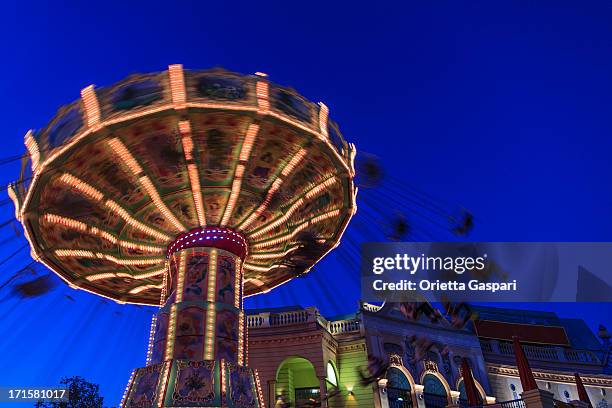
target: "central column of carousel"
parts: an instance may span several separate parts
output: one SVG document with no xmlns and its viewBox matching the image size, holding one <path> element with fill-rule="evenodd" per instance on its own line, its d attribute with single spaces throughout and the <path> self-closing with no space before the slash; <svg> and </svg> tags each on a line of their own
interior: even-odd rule
<svg viewBox="0 0 612 408">
<path fill-rule="evenodd" d="M 178 236 L 168 248 L 168 270 L 162 291 L 162 304 L 156 318 L 155 329 L 147 366 L 134 371 L 124 395 L 123 407 L 178 407 L 182 406 L 227 407 L 263 407 L 258 379 L 255 373 L 247 367 L 246 321 L 243 310 L 242 264 L 247 253 L 247 241 L 241 234 L 228 228 L 208 227 L 191 230 Z"/>
</svg>

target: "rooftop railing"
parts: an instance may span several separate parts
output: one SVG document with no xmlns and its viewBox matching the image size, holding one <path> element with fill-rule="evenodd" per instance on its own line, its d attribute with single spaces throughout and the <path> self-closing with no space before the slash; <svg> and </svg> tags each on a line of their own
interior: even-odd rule
<svg viewBox="0 0 612 408">
<path fill-rule="evenodd" d="M 344 320 L 332 321 L 328 323 L 328 328 L 329 332 L 333 335 L 342 334 L 352 333 L 356 333 L 360 332 L 360 321 L 356 319 L 350 320 Z"/>
<path fill-rule="evenodd" d="M 596 365 L 600 365 L 601 362 L 595 353 L 589 350 L 570 349 L 557 346 L 539 346 L 527 344 L 523 344 L 522 347 L 528 359 L 532 360 L 558 362 L 567 362 Z M 480 342 L 483 353 L 488 354 L 495 354 L 505 356 L 514 356 L 514 352 L 512 343 L 493 340 L 481 339 Z"/>
<path fill-rule="evenodd" d="M 308 308 L 303 310 L 290 311 L 274 313 L 275 312 L 264 312 L 254 315 L 247 316 L 247 324 L 249 329 L 254 329 L 274 327 L 282 327 L 296 325 L 311 322 L 317 322 L 331 334 L 335 336 L 339 335 L 361 333 L 361 325 L 359 319 L 346 319 L 330 321 L 321 316 L 316 308 Z"/>
<path fill-rule="evenodd" d="M 304 323 L 309 320 L 310 314 L 308 310 L 299 310 L 301 311 L 284 312 L 280 313 L 270 314 L 270 326 L 284 326 Z"/>
<path fill-rule="evenodd" d="M 519 399 L 512 400 L 487 404 L 475 405 L 473 406 L 469 405 L 468 401 L 464 399 L 459 399 L 459 406 L 463 408 L 526 408 L 526 404 L 525 404 L 524 400 L 519 398 Z M 566 407 L 557 407 L 560 408 L 568 408 Z"/>
</svg>

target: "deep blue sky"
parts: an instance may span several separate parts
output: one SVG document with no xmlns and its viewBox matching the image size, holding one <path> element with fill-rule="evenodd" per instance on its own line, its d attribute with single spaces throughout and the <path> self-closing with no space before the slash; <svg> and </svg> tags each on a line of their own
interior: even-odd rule
<svg viewBox="0 0 612 408">
<path fill-rule="evenodd" d="M 388 173 L 445 201 L 470 209 L 477 216 L 477 227 L 469 239 L 484 241 L 611 241 L 612 109 L 612 10 L 609 2 L 521 1 L 364 3 L 304 2 L 293 3 L 227 2 L 111 2 L 65 5 L 25 2 L 5 3 L 0 18 L 0 85 L 2 121 L 2 157 L 23 153 L 22 137 L 29 128 L 42 127 L 59 106 L 78 98 L 80 89 L 91 83 L 104 87 L 134 72 L 163 70 L 170 63 L 182 63 L 188 68 L 206 68 L 218 65 L 245 73 L 264 71 L 276 82 L 293 86 L 312 101 L 325 101 L 344 133 L 360 150 L 378 155 Z M 52 385 L 63 375 L 80 375 L 100 384 L 108 404 L 117 404 L 132 368 L 144 365 L 150 310 L 102 303 L 94 296 L 61 286 L 45 297 L 33 300 L 5 299 L 6 290 L 0 292 L 0 385 Z M 355 270 L 347 270 L 334 253 L 308 277 L 247 302 L 251 306 L 298 304 L 318 306 L 326 315 L 354 312 L 359 296 Z M 566 316 L 583 316 L 592 328 L 602 321 L 612 326 L 610 305 L 543 305 L 536 306 Z M 0 267 L 0 282 L 31 260 L 25 253 Z M 17 166 L 0 167 L 0 184 L 17 178 Z M 23 238 L 0 247 L 1 259 L 23 244 Z M 12 216 L 11 206 L 0 207 L 2 221 Z M 4 239 L 13 233 L 8 229 L 0 230 Z M 347 233 L 359 241 L 353 229 Z"/>
</svg>

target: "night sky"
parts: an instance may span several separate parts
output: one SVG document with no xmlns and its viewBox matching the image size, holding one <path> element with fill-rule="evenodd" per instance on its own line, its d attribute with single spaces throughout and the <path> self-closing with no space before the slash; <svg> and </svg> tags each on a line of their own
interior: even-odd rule
<svg viewBox="0 0 612 408">
<path fill-rule="evenodd" d="M 55 6 L 36 2 L 5 2 L 0 17 L 2 144 L 0 159 L 24 153 L 23 137 L 28 129 L 43 127 L 61 105 L 79 98 L 80 89 L 90 84 L 106 87 L 132 73 L 164 70 L 171 63 L 181 63 L 187 68 L 201 69 L 217 66 L 244 73 L 266 72 L 274 82 L 292 86 L 312 101 L 325 101 L 347 140 L 356 144 L 358 151 L 376 155 L 385 172 L 386 193 L 371 189 L 363 193 L 379 207 L 378 217 L 398 210 L 386 199 L 395 193 L 400 202 L 415 189 L 449 210 L 467 208 L 476 216 L 476 227 L 467 239 L 475 241 L 611 241 L 612 109 L 612 10 L 609 2 L 541 1 L 472 2 L 456 1 L 385 3 L 280 2 L 276 4 L 205 2 L 106 2 L 99 4 Z M 55 385 L 62 376 L 80 375 L 100 385 L 107 405 L 117 405 L 132 369 L 143 366 L 152 309 L 118 305 L 60 284 L 47 295 L 33 299 L 20 299 L 11 295 L 10 285 L 0 290 L 0 385 Z M 315 305 L 327 316 L 355 312 L 359 301 L 358 270 L 344 261 L 350 256 L 358 263 L 359 251 L 341 246 L 307 276 L 247 302 L 248 307 Z M 612 329 L 612 307 L 607 304 L 533 304 L 518 307 L 555 311 L 563 317 L 583 317 L 594 330 L 601 321 Z M 1 229 L 0 262 L 26 242 L 9 225 Z M 0 285 L 31 260 L 26 249 L 0 266 Z M 355 230 L 368 211 L 359 211 L 346 236 L 353 245 L 363 241 L 363 234 Z M 17 163 L 0 166 L 1 186 L 19 177 Z M 448 239 L 453 236 L 422 223 L 421 236 Z M 0 222 L 13 217 L 13 205 L 0 206 Z M 404 210 L 409 218 L 418 206 L 406 203 Z M 8 198 L 3 189 L 0 200 Z"/>
</svg>

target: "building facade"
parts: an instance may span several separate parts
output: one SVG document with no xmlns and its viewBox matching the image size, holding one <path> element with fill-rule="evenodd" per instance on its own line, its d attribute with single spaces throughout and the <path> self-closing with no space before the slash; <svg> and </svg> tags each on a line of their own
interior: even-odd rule
<svg viewBox="0 0 612 408">
<path fill-rule="evenodd" d="M 566 402 L 578 399 L 574 373 L 580 373 L 594 408 L 608 408 L 612 391 L 609 336 L 603 328 L 598 339 L 581 320 L 558 318 L 554 313 L 522 311 L 479 307 L 471 310 L 479 316 L 476 322 L 458 325 L 448 319 L 425 312 L 409 316 L 400 304 L 389 304 L 382 307 L 362 303 L 354 315 L 324 318 L 316 308 L 293 307 L 248 311 L 248 362 L 258 371 L 266 407 L 305 407 L 320 402 L 322 407 L 439 408 L 455 404 L 466 405 L 466 394 L 460 368 L 462 360 L 466 359 L 471 369 L 482 405 L 500 403 L 503 408 L 519 408 L 524 406 L 521 397 L 522 389 L 512 349 L 511 335 L 519 334 L 539 387 L 554 394 L 555 401 Z"/>
</svg>

